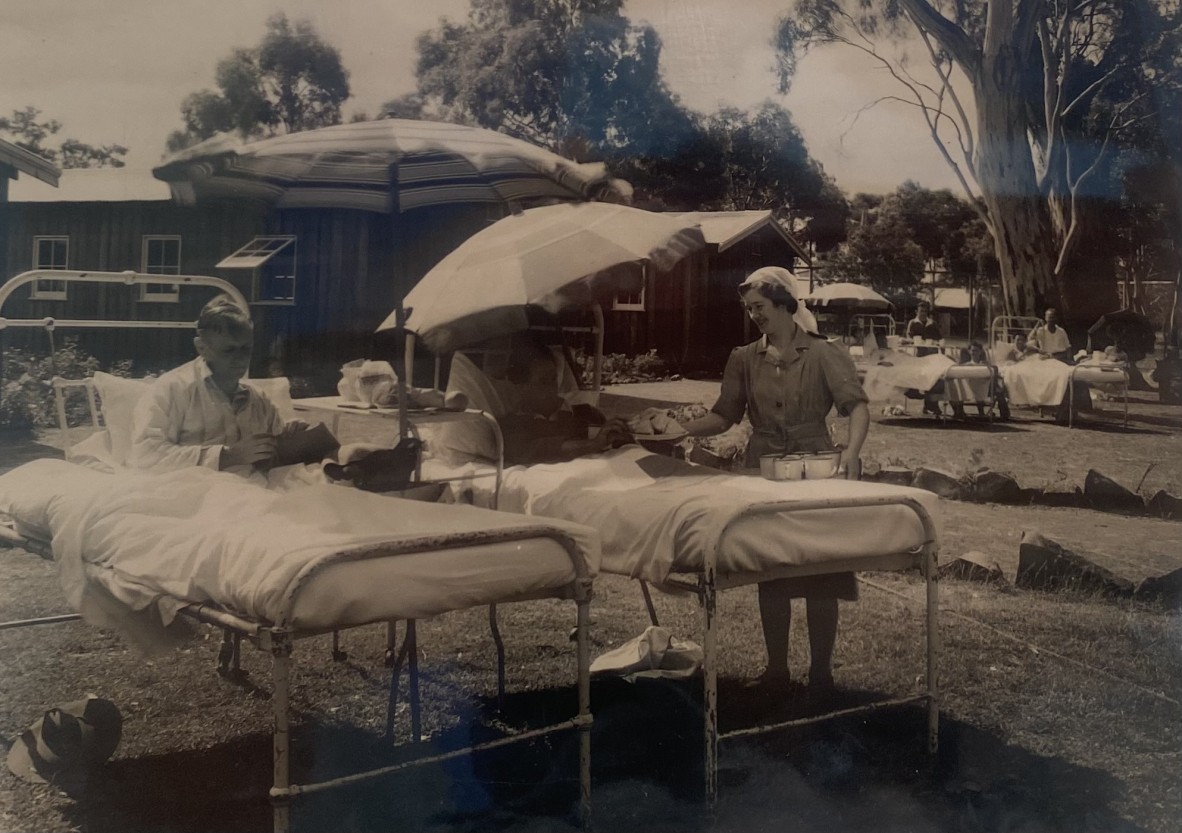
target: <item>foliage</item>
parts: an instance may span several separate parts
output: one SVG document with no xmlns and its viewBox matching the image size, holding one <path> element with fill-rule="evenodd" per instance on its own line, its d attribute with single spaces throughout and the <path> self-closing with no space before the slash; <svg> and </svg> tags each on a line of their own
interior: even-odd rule
<svg viewBox="0 0 1182 833">
<path fill-rule="evenodd" d="M 870 285 L 890 296 L 905 295 L 919 284 L 923 276 L 924 254 L 922 247 L 911 239 L 911 232 L 899 214 L 880 210 L 877 217 L 869 216 L 851 228 L 845 247 L 827 260 L 824 269 L 825 281 L 847 280 Z"/>
<path fill-rule="evenodd" d="M 350 97 L 349 76 L 342 63 L 339 51 L 322 39 L 309 21 L 290 22 L 284 13 L 278 13 L 267 21 L 265 34 L 257 46 L 249 49 L 236 49 L 216 65 L 217 92 L 204 90 L 186 96 L 180 107 L 186 130 L 175 132 L 168 140 L 169 150 L 177 150 L 221 132 L 235 131 L 244 137 L 273 135 L 296 132 L 341 123 L 341 104 Z"/>
<path fill-rule="evenodd" d="M 631 147 L 644 152 L 680 109 L 659 76 L 660 41 L 652 27 L 635 27 L 621 13 L 621 0 L 473 0 L 466 23 L 459 24 L 448 21 L 419 37 L 417 69 L 420 95 L 447 120 L 472 123 L 514 135 L 583 162 L 591 150 Z"/>
<path fill-rule="evenodd" d="M 61 130 L 63 124 L 56 120 L 39 121 L 41 111 L 32 106 L 28 106 L 23 109 L 14 110 L 11 117 L 0 117 L 0 133 L 5 134 L 18 146 L 38 155 L 62 169 L 110 167 L 124 167 L 123 158 L 128 152 L 128 148 L 115 144 L 97 146 L 88 144 L 72 138 L 63 139 L 56 147 L 44 144 Z"/>
<path fill-rule="evenodd" d="M 0 392 L 0 430 L 28 431 L 58 425 L 52 381 L 56 375 L 69 380 L 85 378 L 101 369 L 99 361 L 77 345 L 77 339 L 67 338 L 62 347 L 58 348 L 52 357 L 17 348 L 5 350 Z M 73 425 L 89 415 L 87 404 L 82 397 L 67 396 L 67 420 Z M 120 376 L 130 376 L 132 368 L 131 361 L 121 361 L 112 366 L 107 372 Z"/>
<path fill-rule="evenodd" d="M 658 355 L 656 349 L 632 357 L 618 353 L 603 355 L 601 370 L 601 384 L 621 384 L 633 382 L 660 380 L 670 378 L 670 370 L 666 361 Z M 591 383 L 593 369 L 592 358 L 580 352 L 574 355 L 575 364 L 585 382 Z"/>
<path fill-rule="evenodd" d="M 1182 83 L 1182 64 L 1177 60 L 1182 11 L 1174 0 L 1093 0 L 1077 3 L 1014 3 L 1010 0 L 800 0 L 793 16 L 782 18 L 777 35 L 782 87 L 786 88 L 803 49 L 836 43 L 866 53 L 899 82 L 903 100 L 915 108 L 991 234 L 1010 311 L 1028 314 L 1056 302 L 1069 313 L 1096 290 L 1074 279 L 1090 261 L 1081 249 L 1102 227 L 1089 219 L 1099 204 L 1120 199 L 1120 180 L 1113 163 L 1115 149 L 1132 144 L 1149 154 L 1173 153 L 1136 139 L 1145 124 L 1161 124 Z M 930 66 L 923 76 L 909 52 L 918 49 Z M 973 96 L 965 96 L 952 70 L 963 72 Z"/>
</svg>

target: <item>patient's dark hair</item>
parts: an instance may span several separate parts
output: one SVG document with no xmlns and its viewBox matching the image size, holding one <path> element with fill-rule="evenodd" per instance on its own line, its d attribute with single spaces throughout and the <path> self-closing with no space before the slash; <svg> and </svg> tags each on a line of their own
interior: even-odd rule
<svg viewBox="0 0 1182 833">
<path fill-rule="evenodd" d="M 772 302 L 774 306 L 787 308 L 790 313 L 795 314 L 798 308 L 798 301 L 787 288 L 779 284 L 762 280 L 758 280 L 751 283 L 740 284 L 739 291 L 740 298 L 749 291 L 753 289 L 757 291 L 764 297 Z"/>
<path fill-rule="evenodd" d="M 221 294 L 212 299 L 203 307 L 196 323 L 197 335 L 209 332 L 235 335 L 252 331 L 253 325 L 248 312 L 241 307 L 232 297 L 226 294 Z"/>
</svg>

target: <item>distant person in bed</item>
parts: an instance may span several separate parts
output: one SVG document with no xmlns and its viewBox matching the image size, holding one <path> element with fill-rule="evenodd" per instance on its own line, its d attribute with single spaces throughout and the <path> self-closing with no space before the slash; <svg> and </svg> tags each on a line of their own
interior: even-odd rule
<svg viewBox="0 0 1182 833">
<path fill-rule="evenodd" d="M 758 341 L 733 350 L 726 365 L 720 395 L 710 413 L 683 426 L 693 437 L 721 434 L 748 414 L 753 428 L 745 458 L 748 469 L 758 467 L 760 456 L 768 453 L 816 452 L 834 449 L 825 418 L 834 407 L 849 419 L 848 445 L 841 453 L 838 474 L 852 480 L 860 477 L 860 453 L 870 425 L 867 397 L 857 379 L 855 367 L 847 352 L 818 335 L 814 318 L 794 295 L 792 274 L 780 267 L 764 267 L 752 273 L 738 289 L 748 315 L 764 334 Z M 795 579 L 780 579 L 759 583 L 759 606 L 769 663 L 760 683 L 783 688 L 789 684 L 788 652 L 792 597 L 807 599 L 807 617 L 811 658 L 809 687 L 823 692 L 833 687 L 831 666 L 838 625 L 838 599 L 856 600 L 857 588 L 853 572 Z"/>
<path fill-rule="evenodd" d="M 578 405 L 568 409 L 559 392 L 559 367 L 556 356 L 547 346 L 530 338 L 511 358 L 506 377 L 508 397 L 505 413 L 498 418 L 504 441 L 504 458 L 506 465 L 524 465 L 561 462 L 604 451 L 631 438 L 626 423 L 621 419 L 606 420 L 598 410 L 588 405 Z M 594 437 L 588 437 L 588 428 L 599 428 Z"/>
<path fill-rule="evenodd" d="M 194 342 L 199 357 L 162 375 L 141 399 L 135 411 L 129 464 L 136 468 L 164 471 L 200 466 L 218 470 L 236 470 L 246 473 L 257 468 L 268 468 L 276 461 L 278 440 L 288 427 L 268 397 L 242 383 L 249 369 L 253 343 L 253 326 L 248 313 L 224 294 L 210 301 L 199 314 Z M 302 423 L 294 422 L 289 426 L 302 428 Z"/>
</svg>

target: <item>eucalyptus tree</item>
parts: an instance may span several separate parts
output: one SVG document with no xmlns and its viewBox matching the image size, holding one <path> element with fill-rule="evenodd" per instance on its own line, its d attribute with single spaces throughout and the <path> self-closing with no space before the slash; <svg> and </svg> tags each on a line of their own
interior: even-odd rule
<svg viewBox="0 0 1182 833">
<path fill-rule="evenodd" d="M 1111 165 L 1114 153 L 1143 123 L 1160 118 L 1163 103 L 1178 94 L 1180 75 L 1176 38 L 1182 23 L 1178 0 L 801 0 L 780 20 L 777 35 L 781 87 L 786 90 L 803 50 L 819 45 L 840 44 L 870 56 L 898 82 L 898 94 L 887 97 L 913 105 L 993 240 L 1009 310 L 1030 315 L 1049 305 L 1060 305 L 1069 316 L 1087 291 L 1072 277 L 1080 265 L 1082 245 L 1092 228 L 1088 215 L 1099 202 L 1121 198 L 1110 189 L 1119 179 Z M 919 52 L 929 71 L 919 72 L 915 52 Z"/>
</svg>

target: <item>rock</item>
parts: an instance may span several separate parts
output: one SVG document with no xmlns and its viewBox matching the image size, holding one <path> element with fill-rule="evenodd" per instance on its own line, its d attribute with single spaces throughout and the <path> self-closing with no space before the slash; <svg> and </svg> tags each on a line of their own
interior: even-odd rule
<svg viewBox="0 0 1182 833">
<path fill-rule="evenodd" d="M 991 583 L 1009 584 L 1010 580 L 996 560 L 980 551 L 969 551 L 948 563 L 940 565 L 938 572 L 939 577 Z"/>
<path fill-rule="evenodd" d="M 1146 578 L 1137 585 L 1133 596 L 1139 600 L 1159 602 L 1173 608 L 1182 607 L 1182 569 L 1178 569 L 1164 575 Z"/>
<path fill-rule="evenodd" d="M 1097 509 L 1104 511 L 1134 513 L 1139 514 L 1144 512 L 1145 507 L 1144 502 L 1139 495 L 1091 468 L 1087 474 L 1084 486 L 1084 496 L 1088 504 Z"/>
<path fill-rule="evenodd" d="M 986 469 L 978 472 L 973 479 L 973 493 L 976 500 L 984 502 L 1012 504 L 1023 502 L 1024 493 L 1015 479 L 1011 475 Z"/>
<path fill-rule="evenodd" d="M 1057 590 L 1065 589 L 1089 592 L 1097 592 L 1112 596 L 1131 596 L 1135 590 L 1133 582 L 1119 576 L 1094 562 L 1096 557 L 1086 553 L 1072 551 L 1037 532 L 1024 531 L 1019 549 L 1019 558 L 1016 585 L 1030 589 Z"/>
<path fill-rule="evenodd" d="M 969 490 L 968 484 L 963 480 L 950 473 L 935 469 L 921 468 L 915 472 L 911 485 L 934 493 L 941 497 L 957 500 L 962 499 Z"/>
<path fill-rule="evenodd" d="M 911 485 L 914 478 L 914 473 L 908 468 L 897 466 L 886 466 L 881 469 L 878 474 L 878 482 L 889 483 L 895 485 Z"/>
<path fill-rule="evenodd" d="M 1159 490 L 1154 496 L 1147 501 L 1146 508 L 1151 514 L 1170 520 L 1182 520 L 1182 499 L 1175 496 L 1163 490 Z"/>
</svg>

